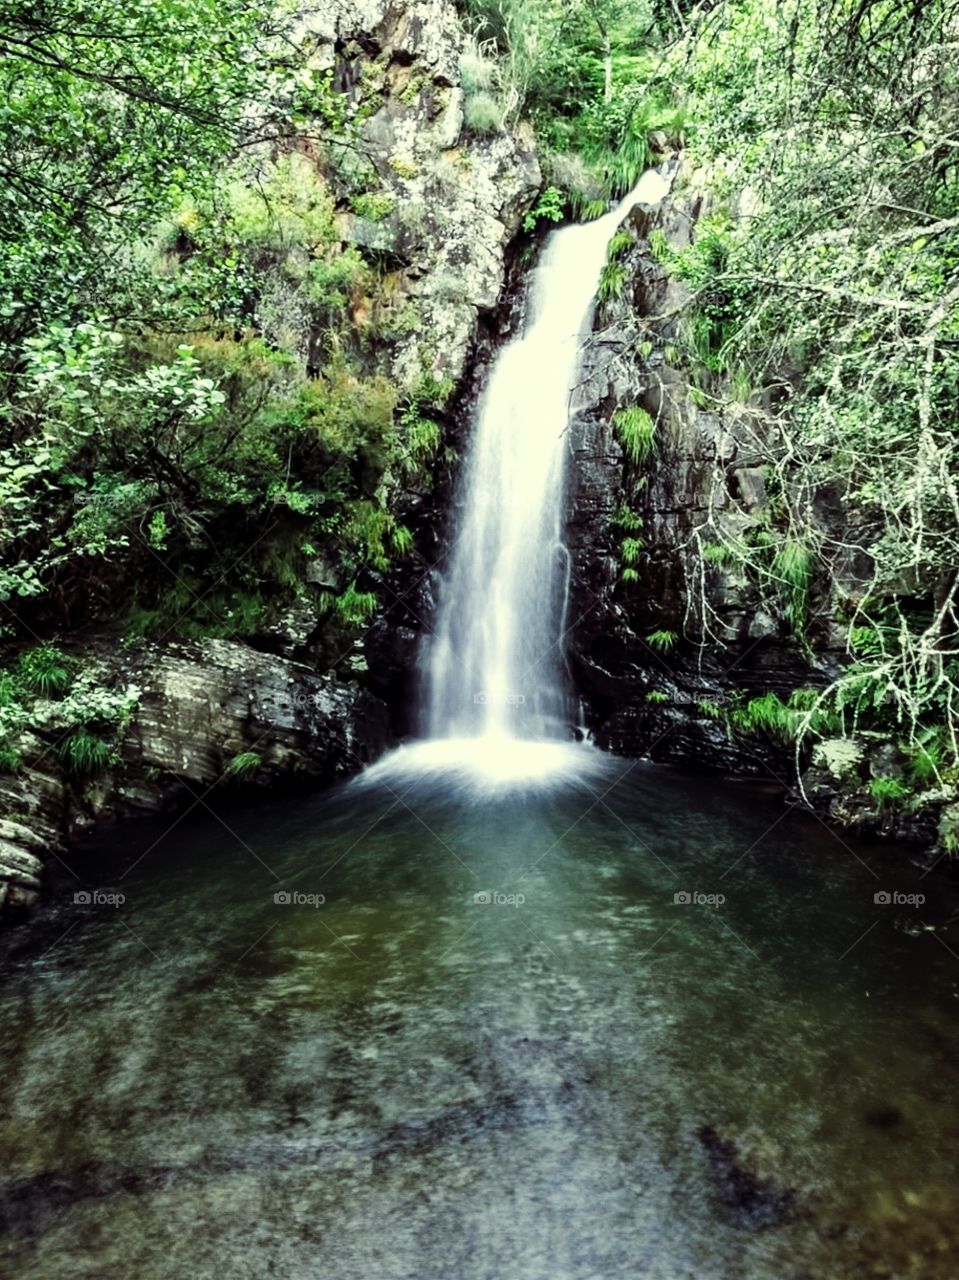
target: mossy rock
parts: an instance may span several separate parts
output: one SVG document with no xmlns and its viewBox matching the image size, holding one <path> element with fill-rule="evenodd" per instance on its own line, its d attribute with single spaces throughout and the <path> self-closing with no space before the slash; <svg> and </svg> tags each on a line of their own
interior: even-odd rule
<svg viewBox="0 0 959 1280">
<path fill-rule="evenodd" d="M 839 782 L 858 776 L 864 757 L 864 750 L 861 744 L 850 738 L 824 739 L 814 747 L 812 758 L 813 767 L 823 769 Z"/>
</svg>

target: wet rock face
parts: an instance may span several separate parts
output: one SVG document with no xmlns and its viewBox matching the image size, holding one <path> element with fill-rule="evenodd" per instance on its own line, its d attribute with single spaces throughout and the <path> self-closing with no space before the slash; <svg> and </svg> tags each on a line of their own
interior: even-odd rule
<svg viewBox="0 0 959 1280">
<path fill-rule="evenodd" d="M 180 645 L 143 645 L 126 651 L 85 651 L 85 661 L 96 666 L 98 682 L 103 688 L 137 686 L 141 692 L 137 705 L 117 744 L 117 759 L 103 774 L 79 787 L 60 772 L 54 740 L 27 733 L 21 743 L 25 769 L 0 783 L 0 801 L 9 817 L 0 822 L 0 913 L 10 916 L 36 905 L 41 895 L 44 858 L 64 855 L 69 842 L 99 822 L 162 809 L 237 782 L 231 767 L 238 756 L 251 755 L 242 785 L 264 787 L 328 781 L 355 772 L 389 746 L 391 733 L 386 706 L 366 689 L 317 674 L 305 665 L 227 641 L 210 640 Z"/>
</svg>

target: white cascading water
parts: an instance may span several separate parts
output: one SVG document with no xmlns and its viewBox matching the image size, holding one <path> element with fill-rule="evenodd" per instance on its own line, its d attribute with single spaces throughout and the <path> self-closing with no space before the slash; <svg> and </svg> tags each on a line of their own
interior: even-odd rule
<svg viewBox="0 0 959 1280">
<path fill-rule="evenodd" d="M 396 753 L 407 767 L 432 769 L 448 766 L 508 779 L 551 773 L 570 748 L 563 656 L 569 559 L 563 541 L 565 473 L 570 396 L 579 375 L 583 343 L 591 324 L 594 302 L 609 240 L 630 209 L 640 203 L 657 204 L 668 191 L 668 181 L 651 169 L 617 208 L 594 222 L 562 228 L 549 236 L 531 285 L 526 322 L 522 333 L 498 353 L 482 400 L 463 480 L 462 510 L 427 661 L 426 741 Z"/>
</svg>

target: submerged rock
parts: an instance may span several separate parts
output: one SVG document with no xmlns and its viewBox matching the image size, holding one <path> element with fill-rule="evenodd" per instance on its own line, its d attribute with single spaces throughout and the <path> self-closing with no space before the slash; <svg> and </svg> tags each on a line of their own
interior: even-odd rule
<svg viewBox="0 0 959 1280">
<path fill-rule="evenodd" d="M 798 1213 L 797 1190 L 781 1183 L 776 1176 L 776 1151 L 765 1138 L 752 1136 L 736 1140 L 723 1136 L 711 1126 L 705 1125 L 698 1130 L 697 1136 L 709 1159 L 717 1189 L 723 1202 L 732 1212 L 736 1225 L 755 1230 L 781 1226 L 794 1219 Z"/>
</svg>

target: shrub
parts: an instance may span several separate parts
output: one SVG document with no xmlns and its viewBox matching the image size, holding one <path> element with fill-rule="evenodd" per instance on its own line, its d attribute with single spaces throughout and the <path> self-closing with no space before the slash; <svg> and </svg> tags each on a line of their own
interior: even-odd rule
<svg viewBox="0 0 959 1280">
<path fill-rule="evenodd" d="M 481 92 L 467 99 L 464 111 L 465 122 L 469 130 L 479 136 L 489 136 L 502 133 L 504 129 L 504 118 L 501 106 L 489 93 Z"/>
</svg>

